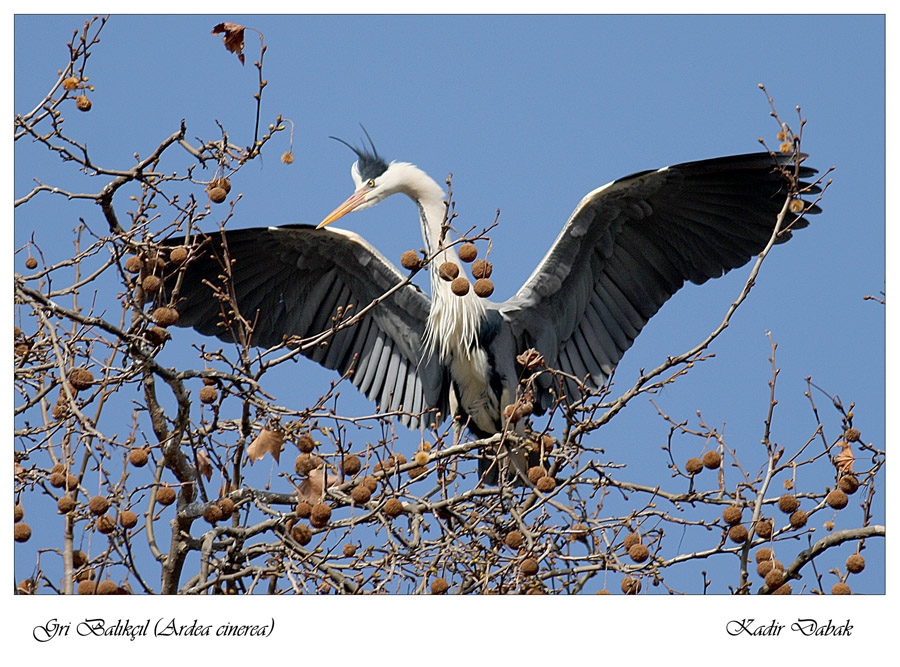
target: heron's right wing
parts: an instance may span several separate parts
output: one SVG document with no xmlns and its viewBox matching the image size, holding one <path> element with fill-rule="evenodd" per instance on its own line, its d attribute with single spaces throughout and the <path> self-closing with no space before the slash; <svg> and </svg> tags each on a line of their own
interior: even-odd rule
<svg viewBox="0 0 900 667">
<path fill-rule="evenodd" d="M 215 296 L 214 286 L 227 290 L 225 262 L 230 259 L 234 296 L 240 314 L 252 324 L 252 344 L 268 348 L 281 344 L 288 337 L 308 338 L 333 329 L 341 319 L 345 321 L 405 279 L 393 265 L 361 237 L 348 231 L 333 228 L 321 229 L 306 225 L 290 225 L 280 227 L 236 229 L 206 235 L 200 253 L 195 252 L 185 269 L 177 305 L 180 315 L 178 325 L 193 327 L 202 334 L 232 342 L 233 334 L 223 323 L 223 301 Z M 437 360 L 423 355 L 423 336 L 431 300 L 410 283 L 379 302 L 360 322 L 337 331 L 320 344 L 302 352 L 325 367 L 343 373 L 353 368 L 352 383 L 384 411 L 401 409 L 414 415 L 428 408 L 436 408 L 447 416 L 445 374 Z M 415 426 L 408 417 L 402 421 Z"/>
<path fill-rule="evenodd" d="M 692 162 L 639 173 L 615 181 L 588 194 L 578 206 L 547 255 L 517 295 L 500 306 L 520 349 L 535 346 L 551 365 L 598 386 L 603 383 L 650 318 L 687 280 L 699 284 L 743 265 L 766 247 L 790 189 L 789 180 L 767 152 Z M 789 240 L 791 230 L 807 226 L 807 220 L 790 214 L 778 242 Z M 816 171 L 803 165 L 797 175 L 809 179 Z M 776 163 L 789 170 L 790 156 L 781 156 Z M 820 191 L 817 186 L 808 186 L 806 194 Z M 813 205 L 806 214 L 820 211 Z"/>
</svg>

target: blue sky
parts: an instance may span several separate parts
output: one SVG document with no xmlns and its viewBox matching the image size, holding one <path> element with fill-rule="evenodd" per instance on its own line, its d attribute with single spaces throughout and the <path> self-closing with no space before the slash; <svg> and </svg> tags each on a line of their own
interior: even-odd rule
<svg viewBox="0 0 900 667">
<path fill-rule="evenodd" d="M 857 405 L 855 422 L 868 442 L 885 443 L 885 308 L 862 298 L 885 290 L 885 120 L 884 18 L 876 16 L 359 16 L 115 16 L 109 23 L 90 63 L 93 110 L 67 119 L 69 133 L 87 142 L 95 162 L 111 167 L 128 165 L 134 152 L 146 155 L 185 118 L 189 137 L 215 138 L 220 120 L 236 143 L 247 144 L 254 113 L 256 38 L 248 31 L 245 68 L 209 32 L 223 19 L 260 29 L 266 40 L 263 124 L 280 114 L 294 122 L 295 164 L 286 167 L 278 159 L 287 138 L 232 181 L 242 195 L 233 227 L 318 222 L 352 191 L 349 170 L 353 155 L 329 135 L 357 143 L 363 123 L 383 156 L 417 164 L 439 181 L 452 172 L 459 227 L 487 226 L 500 208 L 500 225 L 493 233 L 495 300 L 510 297 L 533 270 L 582 196 L 599 185 L 636 171 L 691 160 L 759 150 L 758 136 L 775 146 L 777 127 L 757 83 L 765 83 L 783 117 L 797 129 L 795 105 L 808 120 L 803 137 L 810 164 L 822 170 L 834 165 L 833 182 L 812 225 L 772 252 L 750 297 L 712 349 L 716 357 L 655 398 L 661 408 L 678 419 L 694 419 L 698 408 L 711 424 L 723 424 L 730 445 L 759 443 L 768 398 L 766 383 L 770 376 L 768 330 L 778 343 L 779 397 L 775 437 L 789 447 L 810 437 L 814 423 L 805 392 L 805 378 Z M 616 371 L 623 389 L 642 367 L 650 368 L 693 345 L 718 324 L 746 277 L 746 268 L 702 286 L 687 286 L 647 326 Z M 21 17 L 15 21 L 15 112 L 25 111 L 45 93 L 66 57 L 64 46 L 82 17 Z M 409 201 L 396 196 L 374 209 L 349 216 L 337 224 L 360 233 L 395 262 L 404 250 L 421 246 L 415 212 Z M 47 251 L 66 251 L 53 245 L 54 224 L 72 227 L 78 214 L 101 225 L 97 208 L 43 195 L 16 214 L 16 248 L 34 228 Z M 607 449 L 659 447 L 668 430 L 648 401 L 638 401 L 599 434 Z M 99 187 L 32 145 L 16 145 L 14 194 L 21 197 L 35 176 L 83 191 Z M 291 400 L 309 402 L 332 376 L 303 361 L 311 391 L 293 386 Z M 823 395 L 814 396 L 830 435 L 838 435 L 838 421 Z M 345 392 L 343 411 L 370 412 L 369 402 Z"/>
</svg>

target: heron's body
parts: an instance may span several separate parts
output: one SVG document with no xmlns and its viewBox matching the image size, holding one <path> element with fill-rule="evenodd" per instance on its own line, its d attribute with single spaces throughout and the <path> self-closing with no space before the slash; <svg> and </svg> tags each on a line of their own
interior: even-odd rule
<svg viewBox="0 0 900 667">
<path fill-rule="evenodd" d="M 751 154 L 684 164 L 628 176 L 589 193 L 577 207 L 547 255 L 515 297 L 499 304 L 479 297 L 472 291 L 458 297 L 437 273 L 444 261 L 463 265 L 453 247 L 440 240 L 445 213 L 444 190 L 421 170 L 409 163 L 385 163 L 376 153 L 355 149 L 359 158 L 351 170 L 357 190 L 317 228 L 303 225 L 227 231 L 223 238 L 231 261 L 237 305 L 246 319 L 255 321 L 254 343 L 269 348 L 291 336 L 308 337 L 329 329 L 339 307 L 351 315 L 402 282 L 405 276 L 356 233 L 321 228 L 351 211 L 368 207 L 395 193 L 404 193 L 415 203 L 430 264 L 431 297 L 409 283 L 379 303 L 362 322 L 334 333 L 327 345 L 311 348 L 305 354 L 327 367 L 352 374 L 354 384 L 385 411 L 400 411 L 411 426 L 426 409 L 437 410 L 441 418 L 451 415 L 481 438 L 503 430 L 503 410 L 515 400 L 523 369 L 515 357 L 531 347 L 541 353 L 548 365 L 600 387 L 651 316 L 687 279 L 699 284 L 746 263 L 766 246 L 788 195 L 789 181 L 770 154 Z M 221 273 L 221 245 L 214 238 L 188 266 L 183 281 L 180 325 L 193 326 L 203 333 L 228 338 L 230 334 L 220 326 L 220 307 L 201 282 Z M 537 383 L 533 406 L 540 415 L 556 397 L 551 381 Z M 807 221 L 790 216 L 787 222 L 801 228 Z M 814 169 L 798 167 L 799 177 L 814 175 Z M 777 242 L 790 238 L 789 230 Z"/>
</svg>

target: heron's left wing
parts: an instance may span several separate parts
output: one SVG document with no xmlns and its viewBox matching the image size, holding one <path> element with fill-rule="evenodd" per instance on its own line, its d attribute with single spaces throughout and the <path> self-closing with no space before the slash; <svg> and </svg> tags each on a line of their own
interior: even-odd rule
<svg viewBox="0 0 900 667">
<path fill-rule="evenodd" d="M 290 337 L 308 338 L 330 330 L 402 282 L 404 276 L 381 254 L 357 234 L 336 228 L 320 229 L 303 224 L 277 227 L 229 230 L 206 235 L 201 251 L 192 258 L 184 273 L 177 306 L 181 316 L 177 325 L 193 327 L 201 333 L 231 341 L 234 335 L 223 323 L 223 303 L 211 285 L 227 290 L 225 263 L 229 259 L 234 298 L 241 315 L 252 324 L 252 345 L 272 348 Z M 423 357 L 423 335 L 430 305 L 429 298 L 410 283 L 379 302 L 358 324 L 338 330 L 320 344 L 303 352 L 306 356 L 326 367 L 344 373 L 352 369 L 352 382 L 384 411 L 402 409 L 414 414 L 428 408 L 438 408 L 445 417 L 447 413 L 444 371 L 435 359 Z"/>
<path fill-rule="evenodd" d="M 521 290 L 500 308 L 510 325 L 520 351 L 535 346 L 551 365 L 600 386 L 650 318 L 688 280 L 699 284 L 743 265 L 767 245 L 789 190 L 789 181 L 778 166 L 789 165 L 787 156 L 777 162 L 767 152 L 686 163 L 624 177 L 588 194 L 577 207 L 551 249 Z M 785 223 L 795 229 L 808 225 L 805 219 L 790 215 Z M 816 171 L 802 166 L 798 175 L 807 179 Z M 779 243 L 791 238 L 789 230 L 780 237 Z"/>
</svg>

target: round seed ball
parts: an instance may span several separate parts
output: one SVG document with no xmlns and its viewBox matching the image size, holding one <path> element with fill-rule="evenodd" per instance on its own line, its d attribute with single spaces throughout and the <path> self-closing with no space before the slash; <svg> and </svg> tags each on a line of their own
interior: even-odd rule
<svg viewBox="0 0 900 667">
<path fill-rule="evenodd" d="M 17 522 L 21 521 L 24 517 L 24 507 L 20 504 L 14 504 L 14 521 Z"/>
<path fill-rule="evenodd" d="M 808 514 L 805 510 L 799 509 L 791 514 L 789 521 L 792 528 L 797 529 L 804 527 L 806 525 L 808 518 Z"/>
<path fill-rule="evenodd" d="M 627 595 L 637 595 L 640 591 L 642 586 L 640 580 L 632 577 L 626 577 L 622 579 L 621 586 L 621 591 Z"/>
<path fill-rule="evenodd" d="M 311 525 L 317 528 L 321 528 L 327 525 L 331 518 L 332 514 L 332 509 L 327 503 L 318 503 L 312 507 L 312 508 L 309 520 Z"/>
<path fill-rule="evenodd" d="M 97 518 L 96 525 L 97 531 L 103 534 L 111 534 L 115 529 L 116 523 L 114 518 L 107 514 L 105 514 Z"/>
<path fill-rule="evenodd" d="M 800 504 L 799 500 L 792 494 L 784 494 L 779 499 L 778 506 L 781 511 L 786 514 L 790 514 L 799 508 Z"/>
<path fill-rule="evenodd" d="M 209 187 L 214 188 L 218 187 L 224 189 L 226 193 L 230 193 L 231 187 L 230 179 L 226 177 L 219 177 L 211 180 L 209 186 Z"/>
<path fill-rule="evenodd" d="M 160 488 L 157 492 L 156 500 L 163 506 L 168 506 L 175 502 L 176 498 L 176 491 L 167 485 Z"/>
<path fill-rule="evenodd" d="M 443 577 L 438 577 L 431 582 L 430 587 L 431 593 L 434 595 L 441 595 L 447 592 L 449 588 L 449 583 Z"/>
<path fill-rule="evenodd" d="M 25 261 L 25 264 L 26 268 L 30 269 L 34 269 L 38 266 L 38 262 L 36 258 L 32 257 L 28 257 Z"/>
<path fill-rule="evenodd" d="M 125 270 L 130 273 L 140 273 L 143 263 L 140 257 L 136 256 L 130 256 L 126 261 L 124 265 Z"/>
<path fill-rule="evenodd" d="M 350 495 L 353 502 L 358 505 L 364 504 L 370 501 L 372 494 L 368 486 L 361 484 L 353 488 Z"/>
<path fill-rule="evenodd" d="M 550 476 L 544 476 L 539 478 L 536 484 L 537 490 L 543 493 L 548 493 L 554 490 L 556 486 L 556 482 L 554 478 Z"/>
<path fill-rule="evenodd" d="M 369 488 L 370 492 L 374 495 L 378 488 L 378 481 L 375 477 L 371 476 L 367 476 L 363 478 L 361 483 Z"/>
<path fill-rule="evenodd" d="M 225 201 L 227 197 L 228 193 L 224 188 L 220 187 L 213 187 L 208 189 L 208 193 L 210 200 L 214 203 L 221 203 Z"/>
<path fill-rule="evenodd" d="M 845 475 L 840 478 L 837 486 L 847 494 L 850 495 L 854 494 L 858 489 L 860 485 L 856 477 L 852 475 Z"/>
<path fill-rule="evenodd" d="M 343 544 L 342 552 L 345 557 L 353 557 L 357 550 L 357 546 L 351 543 Z"/>
<path fill-rule="evenodd" d="M 835 488 L 826 495 L 826 503 L 832 508 L 837 510 L 845 508 L 849 501 L 847 494 L 842 490 L 838 488 Z"/>
<path fill-rule="evenodd" d="M 67 373 L 70 386 L 76 391 L 88 389 L 94 381 L 94 376 L 90 370 L 83 368 L 73 368 Z"/>
<path fill-rule="evenodd" d="M 217 503 L 222 513 L 222 519 L 226 519 L 230 518 L 233 514 L 235 509 L 235 503 L 231 498 L 227 497 L 223 497 L 218 500 Z"/>
<path fill-rule="evenodd" d="M 146 331 L 144 336 L 148 343 L 154 346 L 162 346 L 170 337 L 169 332 L 164 328 L 157 326 L 153 326 Z"/>
<path fill-rule="evenodd" d="M 203 515 L 204 519 L 210 524 L 214 524 L 222 519 L 222 511 L 216 503 L 212 503 L 205 508 Z"/>
<path fill-rule="evenodd" d="M 762 539 L 769 539 L 772 535 L 774 526 L 770 519 L 760 519 L 755 525 L 755 534 Z"/>
<path fill-rule="evenodd" d="M 848 428 L 843 435 L 844 439 L 850 442 L 856 442 L 860 441 L 861 435 L 860 431 L 855 428 Z"/>
<path fill-rule="evenodd" d="M 527 472 L 528 478 L 533 484 L 537 484 L 538 480 L 547 475 L 547 470 L 542 466 L 538 465 L 530 468 Z"/>
<path fill-rule="evenodd" d="M 86 564 L 88 560 L 87 556 L 84 551 L 80 550 L 75 550 L 72 554 L 73 567 L 79 568 Z"/>
<path fill-rule="evenodd" d="M 110 579 L 106 579 L 101 582 L 97 585 L 95 593 L 99 595 L 114 595 L 118 593 L 119 588 L 117 584 Z"/>
<path fill-rule="evenodd" d="M 66 494 L 59 498 L 57 505 L 58 507 L 58 512 L 61 514 L 66 514 L 74 510 L 76 506 L 76 501 L 70 494 Z"/>
<path fill-rule="evenodd" d="M 704 454 L 703 459 L 703 465 L 708 469 L 716 469 L 720 467 L 722 462 L 721 454 L 717 451 L 709 451 Z"/>
<path fill-rule="evenodd" d="M 297 517 L 302 519 L 306 519 L 310 517 L 312 512 L 312 505 L 305 501 L 301 501 L 296 505 L 295 509 L 295 513 Z"/>
<path fill-rule="evenodd" d="M 297 445 L 300 451 L 304 453 L 308 453 L 312 452 L 315 448 L 315 442 L 313 438 L 308 434 L 302 434 L 297 440 Z"/>
<path fill-rule="evenodd" d="M 851 591 L 850 586 L 843 582 L 838 582 L 833 585 L 831 591 L 832 595 L 850 595 Z"/>
<path fill-rule="evenodd" d="M 63 84 L 63 89 L 70 92 L 76 90 L 81 80 L 77 77 L 71 76 L 64 79 Z"/>
<path fill-rule="evenodd" d="M 846 567 L 849 572 L 856 574 L 862 572 L 865 567 L 865 560 L 863 556 L 859 554 L 853 554 L 846 560 Z"/>
<path fill-rule="evenodd" d="M 311 529 L 309 527 L 302 524 L 297 524 L 292 528 L 291 533 L 292 538 L 302 546 L 306 546 L 312 539 L 313 534 Z"/>
<path fill-rule="evenodd" d="M 535 559 L 530 557 L 525 559 L 521 562 L 520 567 L 521 573 L 526 576 L 532 576 L 538 573 L 539 567 L 538 561 Z"/>
<path fill-rule="evenodd" d="M 492 281 L 486 278 L 478 278 L 475 282 L 473 287 L 475 294 L 481 298 L 488 298 L 494 293 L 494 285 Z"/>
<path fill-rule="evenodd" d="M 756 551 L 755 555 L 755 559 L 757 563 L 768 561 L 772 560 L 774 554 L 771 548 L 765 547 L 761 547 Z"/>
<path fill-rule="evenodd" d="M 148 275 L 143 280 L 141 284 L 144 292 L 148 294 L 155 294 L 159 292 L 162 287 L 162 281 L 157 275 Z"/>
<path fill-rule="evenodd" d="M 582 523 L 576 523 L 571 526 L 571 530 L 570 537 L 574 540 L 579 540 L 586 541 L 588 534 L 588 529 L 586 525 Z"/>
<path fill-rule="evenodd" d="M 133 449 L 129 452 L 129 463 L 136 467 L 142 467 L 147 464 L 149 457 L 149 450 L 144 447 Z"/>
<path fill-rule="evenodd" d="M 176 309 L 167 307 L 159 307 L 154 310 L 151 316 L 154 323 L 159 326 L 164 327 L 173 326 L 178 322 L 179 314 Z"/>
<path fill-rule="evenodd" d="M 171 249 L 169 256 L 169 260 L 176 265 L 180 265 L 184 263 L 187 259 L 189 255 L 188 247 L 183 246 L 179 246 Z"/>
<path fill-rule="evenodd" d="M 415 453 L 414 458 L 415 463 L 419 466 L 425 466 L 429 461 L 430 457 L 428 451 L 420 450 Z"/>
<path fill-rule="evenodd" d="M 767 560 L 759 563 L 757 567 L 757 573 L 761 576 L 765 577 L 771 570 L 782 570 L 783 572 L 784 566 L 780 561 L 774 560 Z"/>
<path fill-rule="evenodd" d="M 119 522 L 122 527 L 126 529 L 130 529 L 136 526 L 138 522 L 138 516 L 134 511 L 126 510 L 119 515 Z"/>
<path fill-rule="evenodd" d="M 687 460 L 685 466 L 686 471 L 690 474 L 694 475 L 702 471 L 704 467 L 703 462 L 699 457 L 692 457 Z"/>
<path fill-rule="evenodd" d="M 486 279 L 491 277 L 493 264 L 482 259 L 478 259 L 473 262 L 471 269 L 473 277 L 477 279 Z"/>
<path fill-rule="evenodd" d="M 742 519 L 743 508 L 738 505 L 731 505 L 723 510 L 722 516 L 724 521 L 729 525 L 735 525 L 740 523 Z"/>
<path fill-rule="evenodd" d="M 96 516 L 100 516 L 104 514 L 108 511 L 110 505 L 109 501 L 105 496 L 93 496 L 89 501 L 89 511 Z"/>
<path fill-rule="evenodd" d="M 773 595 L 790 595 L 792 592 L 792 586 L 788 583 L 784 583 L 779 587 L 772 592 Z"/>
<path fill-rule="evenodd" d="M 389 498 L 385 503 L 383 510 L 386 515 L 391 518 L 396 518 L 404 512 L 404 508 L 402 502 L 395 498 Z"/>
<path fill-rule="evenodd" d="M 523 545 L 524 541 L 524 535 L 520 531 L 516 530 L 512 530 L 505 536 L 505 544 L 513 549 L 519 549 Z"/>
<path fill-rule="evenodd" d="M 624 539 L 623 543 L 626 550 L 630 550 L 630 548 L 636 544 L 641 543 L 641 538 L 639 534 L 635 532 L 631 532 Z"/>
<path fill-rule="evenodd" d="M 412 250 L 407 250 L 401 254 L 401 266 L 408 270 L 415 270 L 422 266 L 422 260 L 417 252 Z"/>
<path fill-rule="evenodd" d="M 92 107 L 92 103 L 86 95 L 83 94 L 76 97 L 75 101 L 76 107 L 79 111 L 88 112 Z"/>
<path fill-rule="evenodd" d="M 470 284 L 467 278 L 461 276 L 454 279 L 451 283 L 451 289 L 456 296 L 465 296 L 469 292 Z"/>
<path fill-rule="evenodd" d="M 356 474 L 362 469 L 361 461 L 357 455 L 349 455 L 342 458 L 342 469 L 345 475 L 349 475 L 351 476 Z"/>
<path fill-rule="evenodd" d="M 16 542 L 25 543 L 31 538 L 32 531 L 29 525 L 23 522 L 14 523 L 14 538 Z"/>
<path fill-rule="evenodd" d="M 477 247 L 471 243 L 463 243 L 458 250 L 458 255 L 461 261 L 468 263 L 472 262 L 476 259 L 478 252 Z"/>
<path fill-rule="evenodd" d="M 444 280 L 449 282 L 452 281 L 459 276 L 459 267 L 455 262 L 443 262 L 439 267 L 439 276 Z"/>
<path fill-rule="evenodd" d="M 741 544 L 747 541 L 749 534 L 747 529 L 744 525 L 738 524 L 731 527 L 728 532 L 729 539 L 737 544 Z"/>
<path fill-rule="evenodd" d="M 322 463 L 322 459 L 315 455 L 309 454 L 299 454 L 295 461 L 295 470 L 298 475 L 305 476 L 309 474 L 313 470 L 319 467 Z"/>
<path fill-rule="evenodd" d="M 629 556 L 634 562 L 639 563 L 645 562 L 649 556 L 649 549 L 644 545 L 639 543 L 632 546 L 629 550 Z"/>
<path fill-rule="evenodd" d="M 418 466 L 413 468 L 412 468 L 407 471 L 410 478 L 414 480 L 418 479 L 428 474 L 428 470 L 427 466 Z"/>
<path fill-rule="evenodd" d="M 201 403 L 208 404 L 215 403 L 218 399 L 218 392 L 215 386 L 204 385 L 199 391 L 199 398 Z"/>
<path fill-rule="evenodd" d="M 782 569 L 771 569 L 765 577 L 765 583 L 769 589 L 773 591 L 781 586 L 785 580 L 785 575 Z"/>
<path fill-rule="evenodd" d="M 77 591 L 79 595 L 92 595 L 96 593 L 97 583 L 89 579 L 86 579 L 79 582 L 78 586 Z"/>
</svg>

